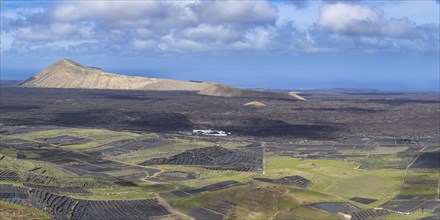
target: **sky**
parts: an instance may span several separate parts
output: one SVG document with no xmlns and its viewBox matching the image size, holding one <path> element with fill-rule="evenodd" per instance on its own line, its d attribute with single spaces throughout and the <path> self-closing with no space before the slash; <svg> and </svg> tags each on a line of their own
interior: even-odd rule
<svg viewBox="0 0 440 220">
<path fill-rule="evenodd" d="M 12 1 L 2 0 L 1 5 L 1 80 L 24 80 L 62 58 L 68 58 L 88 66 L 96 66 L 110 72 L 140 76 L 189 80 L 213 81 L 243 88 L 300 89 L 335 88 L 350 88 L 413 91 L 439 91 L 440 77 L 440 2 L 436 0 L 353 0 L 349 1 L 333 0 L 298 0 L 294 1 L 272 0 L 179 0 L 119 1 L 115 0 L 99 1 Z"/>
</svg>

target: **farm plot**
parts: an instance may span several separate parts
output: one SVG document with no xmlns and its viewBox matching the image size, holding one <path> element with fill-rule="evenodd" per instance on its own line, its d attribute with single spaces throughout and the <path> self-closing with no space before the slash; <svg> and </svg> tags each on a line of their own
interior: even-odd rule
<svg viewBox="0 0 440 220">
<path fill-rule="evenodd" d="M 18 149 L 23 149 L 36 148 L 40 148 L 43 144 L 37 142 L 21 139 L 13 138 L 15 139 L 2 139 L 0 142 L 0 147 L 8 147 Z"/>
<path fill-rule="evenodd" d="M 319 203 L 311 204 L 310 206 L 317 209 L 327 213 L 340 213 L 338 212 L 345 213 L 350 213 L 361 210 L 358 207 L 350 203 L 342 202 L 321 202 L 323 203 Z"/>
<path fill-rule="evenodd" d="M 290 151 L 299 153 L 302 152 L 309 152 L 307 153 L 316 152 L 331 152 L 335 150 L 333 146 L 333 144 L 329 145 L 297 145 L 277 146 L 267 146 L 266 149 L 267 152 L 271 152 Z"/>
<path fill-rule="evenodd" d="M 90 172 L 104 172 L 117 170 L 114 168 L 103 168 L 89 163 L 83 162 L 79 162 L 81 163 L 75 163 L 70 165 L 64 165 L 63 167 L 69 166 L 75 169 L 77 169 Z"/>
<path fill-rule="evenodd" d="M 115 200 L 105 201 L 83 200 L 73 199 L 69 197 L 56 195 L 42 190 L 33 189 L 29 192 L 34 199 L 37 207 L 47 210 L 58 219 L 149 219 L 156 216 L 163 216 L 171 214 L 165 207 L 161 205 L 157 199 L 133 200 Z"/>
<path fill-rule="evenodd" d="M 56 178 L 52 176 L 42 175 L 36 175 L 32 173 L 27 173 L 25 182 L 37 184 L 50 184 L 56 181 Z"/>
<path fill-rule="evenodd" d="M 51 141 L 55 144 L 60 144 L 55 146 L 61 146 L 65 149 L 78 150 L 84 150 L 89 149 L 107 144 L 113 142 L 120 140 L 132 138 L 137 138 L 145 135 L 143 135 L 127 132 L 122 132 L 112 131 L 101 129 L 93 129 L 71 128 L 59 128 L 61 129 L 28 132 L 14 135 L 11 137 L 32 140 L 40 140 L 44 141 L 44 139 Z M 80 144 L 73 144 L 77 139 L 80 143 L 86 140 L 88 141 Z M 59 141 L 64 142 L 68 141 L 71 144 L 65 145 L 59 142 Z"/>
<path fill-rule="evenodd" d="M 86 163 L 79 163 L 75 162 L 77 163 L 68 164 L 64 164 L 60 165 L 60 167 L 75 174 L 79 176 L 108 176 L 104 173 L 100 173 L 103 172 L 110 171 L 114 171 L 117 169 L 109 168 L 101 168 L 101 167 Z"/>
<path fill-rule="evenodd" d="M 213 220 L 223 220 L 224 218 L 224 216 L 220 214 L 204 208 L 197 208 L 199 209 L 195 209 L 189 212 L 189 214 L 197 220 L 202 220 L 206 219 Z"/>
<path fill-rule="evenodd" d="M 440 181 L 440 173 L 435 170 L 428 170 L 410 169 L 408 171 L 400 192 L 395 199 L 398 200 L 433 200 L 438 199 L 439 195 L 438 194 L 438 181 Z"/>
<path fill-rule="evenodd" d="M 364 144 L 372 140 L 369 138 L 362 137 L 358 137 L 352 136 L 354 137 L 348 137 L 345 139 L 338 141 L 341 143 L 349 145 L 350 144 Z"/>
<path fill-rule="evenodd" d="M 341 150 L 345 150 L 348 151 L 353 150 L 357 147 L 355 146 L 366 146 L 362 144 L 352 145 L 354 144 L 336 144 L 332 146 L 334 147 L 332 148 L 339 150 L 337 151 Z"/>
<path fill-rule="evenodd" d="M 63 155 L 61 155 L 65 158 L 69 158 L 74 160 L 85 161 L 91 163 L 93 163 L 99 161 L 101 158 L 93 156 L 92 156 L 82 153 L 71 151 L 65 151 Z"/>
<path fill-rule="evenodd" d="M 77 153 L 65 151 L 60 149 L 50 148 L 40 148 L 38 149 L 20 149 L 24 154 L 28 154 L 29 153 L 35 155 L 32 159 L 42 161 L 49 162 L 57 164 L 67 163 L 76 161 L 74 156 L 72 156 L 77 154 Z"/>
<path fill-rule="evenodd" d="M 296 175 L 292 176 L 288 176 L 277 179 L 263 178 L 253 178 L 253 179 L 265 182 L 273 183 L 278 184 L 294 185 L 303 188 L 307 188 L 311 186 L 311 181 L 310 181 L 303 177 Z"/>
<path fill-rule="evenodd" d="M 17 182 L 21 180 L 21 179 L 20 175 L 15 171 L 9 170 L 0 169 L 0 181 L 2 181 Z"/>
<path fill-rule="evenodd" d="M 82 144 L 86 143 L 90 141 L 89 139 L 72 136 L 67 135 L 63 135 L 61 136 L 46 138 L 39 138 L 34 140 L 45 142 L 49 144 L 58 146 L 75 145 Z"/>
<path fill-rule="evenodd" d="M 376 145 L 366 144 L 358 144 L 360 145 L 355 145 L 353 149 L 354 150 L 367 151 L 371 151 L 375 149 L 376 147 Z"/>
<path fill-rule="evenodd" d="M 364 145 L 359 146 L 347 144 L 327 144 L 325 145 L 306 145 L 284 146 L 270 146 L 266 147 L 266 152 L 270 152 L 277 156 L 285 156 L 295 158 L 313 159 L 334 160 L 342 160 L 348 157 L 352 157 L 352 158 L 365 156 L 365 151 L 369 151 L 375 147 L 373 146 L 368 146 L 366 149 Z M 356 153 L 360 153 L 360 155 L 356 155 Z"/>
<path fill-rule="evenodd" d="M 124 173 L 122 169 L 121 172 L 123 172 L 119 174 L 113 173 L 107 173 L 122 180 L 132 181 L 136 181 L 144 179 L 145 179 L 145 177 L 149 175 L 147 173 L 148 171 L 136 168 L 134 169 L 130 169 L 130 167 L 127 167 L 127 172 L 129 173 Z"/>
<path fill-rule="evenodd" d="M 173 190 L 175 191 L 171 191 L 170 194 L 176 197 L 185 197 L 190 196 L 190 194 L 183 192 L 185 191 L 177 190 Z"/>
<path fill-rule="evenodd" d="M 0 184 L 0 201 L 4 201 L 20 205 L 28 204 L 29 195 L 26 189 L 21 187 L 18 187 L 6 184 Z"/>
<path fill-rule="evenodd" d="M 262 169 L 263 148 L 255 148 L 252 150 L 233 150 L 224 148 L 219 146 L 211 147 L 192 149 L 168 158 L 156 158 L 148 160 L 139 164 L 145 166 L 165 164 L 186 165 L 197 165 L 208 169 L 219 170 L 251 171 L 257 171 Z"/>
<path fill-rule="evenodd" d="M 28 183 L 24 183 L 23 185 L 30 188 L 42 190 L 52 193 L 58 193 L 56 194 L 64 193 L 79 194 L 84 195 L 91 194 L 89 191 L 83 188 L 79 187 L 63 187 L 65 188 L 60 187 L 48 186 L 32 184 Z"/>
<path fill-rule="evenodd" d="M 115 181 L 114 184 L 118 184 L 117 185 L 125 187 L 138 186 L 137 184 L 132 181 L 124 180 L 117 180 L 119 181 Z"/>
<path fill-rule="evenodd" d="M 426 146 L 423 150 L 423 152 L 427 152 L 440 151 L 440 144 L 436 144 L 438 145 Z"/>
<path fill-rule="evenodd" d="M 218 202 L 209 204 L 200 208 L 195 209 L 189 212 L 190 215 L 196 219 L 220 219 L 218 220 L 225 219 L 225 218 L 229 211 L 235 207 L 238 204 L 234 202 L 229 200 L 225 200 Z"/>
<path fill-rule="evenodd" d="M 209 191 L 212 191 L 228 187 L 234 185 L 238 185 L 241 183 L 233 180 L 228 180 L 230 181 L 225 181 L 209 185 L 205 186 L 201 188 L 196 189 L 188 190 L 183 191 L 184 193 L 193 195 L 198 194 Z M 178 194 L 180 193 L 175 193 Z"/>
<path fill-rule="evenodd" d="M 64 129 L 63 127 L 56 126 L 50 125 L 30 126 L 15 126 L 1 125 L 0 128 L 0 134 L 4 134 L 9 135 L 19 134 L 31 132 L 45 131 L 49 130 Z"/>
<path fill-rule="evenodd" d="M 431 219 L 435 220 L 440 218 L 440 206 L 436 208 L 435 208 L 431 214 L 433 215 L 430 217 L 434 217 Z"/>
<path fill-rule="evenodd" d="M 88 162 L 91 164 L 96 165 L 100 167 L 106 168 L 113 167 L 118 167 L 127 166 L 124 164 L 119 162 L 103 159 L 97 159 L 95 160 L 89 160 Z"/>
<path fill-rule="evenodd" d="M 64 169 L 82 177 L 92 177 L 95 179 L 99 179 L 104 180 L 105 184 L 116 184 L 120 186 L 137 186 L 136 181 L 139 181 L 152 174 L 161 170 L 156 169 L 137 166 L 128 165 L 116 162 L 111 161 L 109 162 L 104 162 L 98 165 L 84 162 L 78 162 L 59 165 Z M 118 166 L 111 166 L 109 165 L 120 165 Z M 101 167 L 102 164 L 104 167 Z"/>
<path fill-rule="evenodd" d="M 157 199 L 148 199 L 144 200 L 138 200 L 116 201 L 88 201 L 88 211 L 86 219 L 131 219 L 135 220 L 140 219 L 149 219 L 156 216 L 162 216 L 171 214 L 166 208 L 159 203 Z"/>
<path fill-rule="evenodd" d="M 420 155 L 416 160 L 411 166 L 410 168 L 413 169 L 440 169 L 440 151 L 435 151 L 437 152 L 426 152 Z"/>
<path fill-rule="evenodd" d="M 52 214 L 56 219 L 84 219 L 87 215 L 88 201 L 80 200 L 73 199 L 65 196 L 61 196 L 57 195 L 41 190 L 34 189 L 30 191 L 30 195 L 36 207 L 42 210 L 45 210 Z"/>
<path fill-rule="evenodd" d="M 395 139 L 396 144 L 417 144 L 417 142 L 415 140 L 411 139 Z"/>
<path fill-rule="evenodd" d="M 373 154 L 369 156 L 366 160 L 362 162 L 361 169 L 373 170 L 376 169 L 406 169 L 407 166 L 411 163 L 413 159 L 413 155 L 405 155 L 398 153 L 400 154 L 393 154 L 395 155 L 388 154 L 382 155 L 384 154 L 376 154 L 378 155 Z"/>
<path fill-rule="evenodd" d="M 134 139 L 124 140 L 113 142 L 97 149 L 96 148 L 92 151 L 88 153 L 92 155 L 105 156 L 115 156 L 129 153 L 141 150 L 152 149 L 164 145 L 175 143 L 176 141 L 159 138 L 151 138 L 149 139 L 139 139 L 141 140 Z"/>
<path fill-rule="evenodd" d="M 364 204 L 370 204 L 376 201 L 377 201 L 377 199 L 365 198 L 358 197 L 354 197 L 350 199 L 352 201 Z"/>
<path fill-rule="evenodd" d="M 425 202 L 422 206 L 422 208 L 429 210 L 433 210 L 434 211 L 438 208 L 440 208 L 440 201 L 438 200 L 434 200 L 436 201 L 425 201 Z"/>
<path fill-rule="evenodd" d="M 372 142 L 379 145 L 393 145 L 397 144 L 395 139 L 393 138 L 375 138 L 375 139 L 370 142 Z"/>
<path fill-rule="evenodd" d="M 352 220 L 356 220 L 373 219 L 379 218 L 382 216 L 390 214 L 391 212 L 384 209 L 368 209 L 364 210 L 356 211 L 352 213 L 351 214 Z"/>
<path fill-rule="evenodd" d="M 295 148 L 296 151 L 302 151 L 319 152 L 326 152 L 330 151 L 335 150 L 334 145 L 332 144 L 327 144 L 325 145 L 297 145 Z"/>
<path fill-rule="evenodd" d="M 380 146 L 376 148 L 372 153 L 377 154 L 396 154 L 402 152 L 403 152 L 409 149 L 409 147 L 405 146 Z"/>
<path fill-rule="evenodd" d="M 199 178 L 200 176 L 192 172 L 174 171 L 170 171 L 168 172 L 162 172 L 153 177 L 149 178 L 146 178 L 146 180 L 160 182 L 177 181 L 181 181 Z"/>
<path fill-rule="evenodd" d="M 229 200 L 225 200 L 220 202 L 209 204 L 203 207 L 204 208 L 221 214 L 224 216 L 226 216 L 230 210 L 236 206 L 238 204 L 234 202 Z"/>
<path fill-rule="evenodd" d="M 426 202 L 422 201 L 404 201 L 392 200 L 382 205 L 383 208 L 389 209 L 400 212 L 406 212 L 404 213 L 411 212 L 412 212 L 422 207 L 422 205 Z"/>
</svg>

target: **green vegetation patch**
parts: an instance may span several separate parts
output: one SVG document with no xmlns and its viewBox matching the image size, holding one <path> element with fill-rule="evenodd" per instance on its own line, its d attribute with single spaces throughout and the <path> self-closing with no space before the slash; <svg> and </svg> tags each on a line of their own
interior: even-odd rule
<svg viewBox="0 0 440 220">
<path fill-rule="evenodd" d="M 308 179 L 312 182 L 312 187 L 309 189 L 319 192 L 336 195 L 348 199 L 355 197 L 366 197 L 378 199 L 379 201 L 372 204 L 373 205 L 387 201 L 392 198 L 399 191 L 402 179 L 404 174 L 404 170 L 385 169 L 379 170 L 364 170 L 354 169 L 359 165 L 355 162 L 336 160 L 314 160 L 269 156 L 266 161 L 267 168 L 266 173 L 268 177 L 278 178 L 290 175 L 299 175 Z"/>
<path fill-rule="evenodd" d="M 71 128 L 67 128 L 69 129 L 50 130 L 33 132 L 11 135 L 11 137 L 20 138 L 22 139 L 33 140 L 45 138 L 51 138 L 65 135 L 78 137 L 79 138 L 83 138 L 91 140 L 89 142 L 81 144 L 64 146 L 63 148 L 75 150 L 89 149 L 105 144 L 115 141 L 131 138 L 137 138 L 145 136 L 145 135 L 128 132 L 119 132 L 101 129 L 89 129 Z M 149 135 L 154 135 L 153 133 Z"/>
<path fill-rule="evenodd" d="M 402 189 L 398 197 L 403 198 L 410 196 L 413 196 L 419 198 L 417 199 L 433 200 L 438 198 L 438 189 L 440 178 L 440 173 L 436 170 L 424 170 L 412 169 L 407 171 L 407 175 L 405 179 L 403 184 Z"/>
<path fill-rule="evenodd" d="M 47 220 L 52 219 L 50 215 L 39 210 L 31 207 L 27 207 L 13 204 L 11 203 L 0 201 L 0 219 L 5 220 L 21 220 L 25 219 L 30 220 Z"/>
<path fill-rule="evenodd" d="M 382 169 L 406 169 L 406 167 L 410 164 L 414 157 L 410 156 L 401 156 L 397 154 L 372 154 L 364 161 L 363 162 L 361 166 L 361 169 L 371 170 Z"/>
<path fill-rule="evenodd" d="M 175 143 L 163 145 L 159 147 L 143 150 L 141 150 L 130 153 L 117 156 L 110 158 L 113 160 L 131 164 L 138 164 L 147 160 L 154 158 L 160 158 L 172 156 L 180 153 L 190 149 L 198 148 L 207 147 L 215 145 L 214 143 L 199 141 L 193 141 L 182 139 L 174 138 Z"/>
<path fill-rule="evenodd" d="M 244 186 L 238 186 L 210 192 L 171 202 L 172 206 L 177 208 L 185 212 L 189 212 L 192 210 L 203 207 L 217 201 L 231 201 L 237 203 L 234 213 L 237 216 L 244 219 L 266 219 L 274 215 L 279 211 L 288 209 L 299 204 L 299 200 L 295 199 L 295 195 L 288 190 L 290 189 L 283 187 L 279 187 L 264 185 L 246 185 Z"/>
<path fill-rule="evenodd" d="M 319 219 L 334 220 L 341 219 L 340 217 L 334 214 L 331 214 L 325 213 L 309 207 L 299 207 L 286 212 L 281 212 L 276 215 L 274 219 L 275 220 L 281 220 L 302 219 L 308 219 L 310 220 Z"/>
<path fill-rule="evenodd" d="M 400 152 L 403 152 L 409 149 L 409 147 L 407 146 L 400 146 L 384 147 L 380 147 L 380 146 L 376 148 L 375 149 L 373 152 L 375 154 L 396 154 Z"/>
</svg>

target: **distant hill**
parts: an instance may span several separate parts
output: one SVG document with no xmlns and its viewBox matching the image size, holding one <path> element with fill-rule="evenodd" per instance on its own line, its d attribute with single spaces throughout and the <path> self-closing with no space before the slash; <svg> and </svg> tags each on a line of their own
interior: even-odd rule
<svg viewBox="0 0 440 220">
<path fill-rule="evenodd" d="M 108 73 L 97 67 L 87 67 L 68 59 L 62 59 L 28 79 L 20 83 L 21 86 L 28 87 L 61 88 L 96 89 L 111 89 L 134 90 L 180 91 L 193 91 L 203 95 L 230 97 L 253 97 L 282 98 L 296 100 L 303 100 L 300 96 L 295 93 L 278 93 L 258 91 L 248 90 L 236 88 L 212 82 L 190 81 L 173 80 L 122 75 L 118 74 Z"/>
<path fill-rule="evenodd" d="M 252 102 L 245 103 L 244 106 L 260 107 L 264 107 L 267 106 L 267 105 L 261 102 L 255 101 L 250 101 Z"/>
</svg>

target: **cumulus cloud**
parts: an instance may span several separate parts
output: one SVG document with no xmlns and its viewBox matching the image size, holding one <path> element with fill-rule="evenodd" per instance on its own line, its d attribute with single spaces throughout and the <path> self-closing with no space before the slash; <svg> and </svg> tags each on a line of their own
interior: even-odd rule
<svg viewBox="0 0 440 220">
<path fill-rule="evenodd" d="M 199 18 L 204 21 L 215 23 L 224 23 L 247 24 L 274 24 L 277 18 L 277 12 L 276 7 L 271 5 L 264 1 L 237 1 L 227 0 L 225 1 L 204 1 L 197 5 L 196 10 L 199 14 Z"/>
<path fill-rule="evenodd" d="M 199 25 L 194 27 L 190 27 L 182 30 L 181 33 L 183 37 L 196 40 L 200 40 L 221 41 L 226 41 L 224 42 L 233 41 L 238 39 L 242 36 L 240 31 L 235 29 L 232 25 L 215 25 L 201 24 Z"/>
<path fill-rule="evenodd" d="M 412 35 L 415 29 L 415 24 L 410 22 L 407 18 L 397 19 L 387 19 L 382 11 L 378 9 L 359 5 L 340 3 L 334 4 L 326 4 L 321 8 L 320 17 L 318 23 L 319 27 L 325 30 L 340 34 L 367 35 L 380 35 L 396 37 Z"/>
<path fill-rule="evenodd" d="M 274 26 L 277 18 L 277 10 L 275 6 L 263 1 L 225 1 L 220 1 L 72 1 L 62 2 L 43 11 L 37 11 L 31 15 L 16 17 L 11 16 L 2 20 L 3 31 L 14 36 L 16 41 L 23 41 L 30 44 L 38 42 L 37 44 L 48 43 L 59 40 L 76 40 L 93 39 L 108 43 L 117 48 L 159 51 L 183 51 L 191 52 L 227 49 L 236 49 L 238 44 L 249 44 L 246 49 L 253 49 L 251 43 L 255 43 L 255 48 L 259 49 L 264 45 L 268 44 L 264 42 L 263 31 L 268 26 Z"/>
<path fill-rule="evenodd" d="M 112 26 L 124 27 L 141 26 L 156 26 L 162 28 L 172 27 L 173 28 L 197 24 L 201 22 L 213 24 L 217 24 L 232 23 L 236 25 L 248 25 L 252 24 L 257 25 L 261 24 L 274 23 L 277 18 L 277 14 L 276 7 L 264 1 L 244 1 L 222 0 L 220 1 L 75 1 L 64 3 L 55 8 L 51 13 L 52 18 L 56 20 L 69 21 L 78 21 L 91 19 Z"/>
<path fill-rule="evenodd" d="M 378 8 L 358 4 L 339 2 L 323 3 L 319 12 L 319 17 L 314 24 L 300 28 L 295 25 L 295 21 L 278 22 L 279 7 L 283 7 L 287 4 L 272 4 L 266 1 L 233 1 L 229 0 L 207 1 L 173 1 L 164 0 L 162 1 L 69 1 L 53 3 L 50 7 L 2 12 L 2 35 L 12 40 L 7 49 L 2 47 L 2 52 L 15 53 L 40 53 L 45 50 L 51 53 L 72 53 L 76 54 L 99 53 L 105 54 L 109 53 L 128 54 L 150 52 L 148 53 L 249 52 L 262 51 L 266 52 L 309 53 L 348 51 L 393 51 L 412 50 L 424 52 L 438 49 L 439 41 L 439 24 L 429 24 L 417 25 L 406 18 L 389 18 Z M 301 11 L 301 5 L 306 5 L 304 0 L 296 7 Z"/>
</svg>

